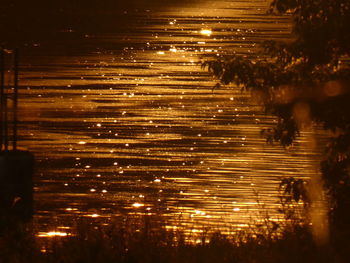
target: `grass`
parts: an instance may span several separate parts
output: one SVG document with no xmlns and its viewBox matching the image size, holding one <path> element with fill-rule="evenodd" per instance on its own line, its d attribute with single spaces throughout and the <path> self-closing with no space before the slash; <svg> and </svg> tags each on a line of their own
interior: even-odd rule
<svg viewBox="0 0 350 263">
<path fill-rule="evenodd" d="M 294 223 L 284 226 L 284 231 L 277 233 L 271 228 L 263 228 L 263 230 L 245 231 L 229 236 L 218 233 L 206 234 L 201 234 L 196 238 L 198 242 L 189 242 L 189 238 L 179 231 L 170 231 L 162 224 L 146 215 L 140 222 L 120 220 L 116 220 L 107 225 L 93 225 L 87 221 L 77 220 L 76 225 L 68 236 L 57 238 L 36 238 L 34 228 L 27 224 L 18 224 L 3 231 L 0 237 L 0 263 L 15 263 L 91 263 L 95 262 L 114 263 L 197 263 L 218 262 L 223 263 L 227 262 L 234 263 L 273 263 L 277 262 L 292 263 L 318 263 L 343 262 L 329 245 L 321 247 L 315 244 L 309 228 L 305 225 Z"/>
<path fill-rule="evenodd" d="M 259 213 L 255 219 L 251 218 L 251 227 L 233 234 L 227 235 L 208 229 L 206 231 L 185 233 L 179 228 L 170 228 L 157 215 L 146 214 L 129 218 L 117 218 L 110 220 L 103 219 L 91 221 L 84 219 L 76 219 L 67 236 L 63 237 L 38 237 L 38 230 L 33 223 L 25 223 L 17 222 L 14 218 L 0 217 L 0 263 L 148 263 L 290 263 L 346 263 L 350 257 L 350 236 L 348 239 L 346 229 L 341 229 L 341 235 L 337 238 L 332 237 L 330 241 L 322 243 L 315 241 L 308 217 L 307 206 L 297 206 L 293 200 L 282 198 L 280 212 L 284 220 L 276 222 L 270 218 L 262 205 Z M 282 193 L 282 197 L 288 197 L 290 193 Z"/>
</svg>

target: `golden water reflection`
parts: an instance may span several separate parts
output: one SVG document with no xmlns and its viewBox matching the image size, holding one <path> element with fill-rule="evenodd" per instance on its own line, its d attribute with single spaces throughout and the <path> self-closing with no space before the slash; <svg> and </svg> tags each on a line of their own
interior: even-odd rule
<svg viewBox="0 0 350 263">
<path fill-rule="evenodd" d="M 37 236 L 40 237 L 45 237 L 49 238 L 58 237 L 64 237 L 68 236 L 68 233 L 64 232 L 52 231 L 48 232 L 39 232 Z"/>
<path fill-rule="evenodd" d="M 200 6 L 161 10 L 130 17 L 131 24 L 129 30 L 93 35 L 88 38 L 73 34 L 65 40 L 67 32 L 62 32 L 62 43 L 73 47 L 72 55 L 58 55 L 48 46 L 35 48 L 33 55 L 24 57 L 23 70 L 21 77 L 22 145 L 33 151 L 37 159 L 37 171 L 35 177 L 36 222 L 48 230 L 45 235 L 65 235 L 60 232 L 50 232 L 50 218 L 55 217 L 60 224 L 69 225 L 71 218 L 82 217 L 93 219 L 146 215 L 157 215 L 166 222 L 169 228 L 180 228 L 186 231 L 202 231 L 205 227 L 228 232 L 249 226 L 253 219 L 258 222 L 262 210 L 267 210 L 272 220 L 278 220 L 281 216 L 277 211 L 279 205 L 277 188 L 281 178 L 287 176 L 310 177 L 316 172 L 315 152 L 304 147 L 305 135 L 292 149 L 286 150 L 274 145 L 268 145 L 259 135 L 261 129 L 273 125 L 275 118 L 264 114 L 259 106 L 248 100 L 249 95 L 241 93 L 239 89 L 225 88 L 213 90 L 215 81 L 200 68 L 200 61 L 211 55 L 233 53 L 248 55 L 256 53 L 257 43 L 268 38 L 282 38 L 288 35 L 290 26 L 286 18 L 272 18 L 264 14 L 265 1 L 253 0 L 244 2 L 202 1 Z"/>
</svg>

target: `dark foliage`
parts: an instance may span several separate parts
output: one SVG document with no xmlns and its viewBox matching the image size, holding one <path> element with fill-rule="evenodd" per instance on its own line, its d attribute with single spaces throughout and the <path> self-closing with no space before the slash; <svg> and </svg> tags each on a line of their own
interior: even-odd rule
<svg viewBox="0 0 350 263">
<path fill-rule="evenodd" d="M 226 263 L 275 263 L 279 262 L 290 263 L 303 263 L 316 262 L 321 263 L 338 262 L 333 251 L 317 247 L 308 228 L 300 225 L 291 225 L 278 235 L 274 231 L 273 235 L 261 231 L 254 234 L 244 233 L 237 233 L 232 236 L 223 235 L 218 233 L 200 235 L 199 243 L 185 242 L 186 238 L 192 238 L 179 232 L 178 233 L 166 230 L 164 226 L 158 224 L 151 228 L 145 225 L 134 227 L 118 222 L 112 222 L 107 226 L 95 226 L 80 220 L 69 236 L 59 238 L 41 239 L 35 238 L 35 231 L 28 226 L 17 226 L 15 231 L 11 230 L 4 235 L 0 235 L 0 262 L 13 263 L 105 263 L 194 263 Z"/>
<path fill-rule="evenodd" d="M 278 116 L 279 120 L 277 125 L 272 129 L 267 129 L 262 132 L 269 142 L 277 141 L 286 146 L 291 145 L 298 135 L 303 126 L 315 123 L 322 124 L 324 128 L 332 133 L 322 161 L 322 171 L 326 187 L 332 202 L 330 217 L 333 238 L 339 247 L 349 247 L 350 233 L 350 79 L 349 57 L 350 53 L 350 0 L 272 0 L 269 12 L 285 15 L 290 15 L 293 19 L 293 27 L 290 40 L 284 42 L 270 41 L 263 43 L 265 56 L 260 59 L 234 56 L 206 62 L 203 65 L 224 84 L 232 83 L 243 89 L 259 94 L 268 113 Z M 289 186 L 294 186 L 298 189 L 297 182 L 288 182 Z M 299 192 L 298 199 L 303 196 Z"/>
</svg>

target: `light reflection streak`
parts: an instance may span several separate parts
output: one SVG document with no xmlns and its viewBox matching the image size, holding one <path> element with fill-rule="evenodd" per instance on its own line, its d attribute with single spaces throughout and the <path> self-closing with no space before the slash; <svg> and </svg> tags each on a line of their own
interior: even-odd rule
<svg viewBox="0 0 350 263">
<path fill-rule="evenodd" d="M 213 33 L 211 29 L 202 29 L 200 32 L 200 34 L 208 36 L 211 36 L 212 32 Z"/>
<path fill-rule="evenodd" d="M 132 207 L 137 208 L 143 207 L 145 205 L 141 203 L 134 203 L 133 202 Z"/>
<path fill-rule="evenodd" d="M 100 215 L 95 213 L 95 214 L 86 215 L 89 217 L 94 218 L 100 217 Z"/>
<path fill-rule="evenodd" d="M 68 236 L 68 233 L 64 232 L 55 231 L 52 231 L 48 232 L 40 232 L 36 235 L 39 237 L 45 237 L 49 238 L 60 237 L 64 237 Z"/>
</svg>

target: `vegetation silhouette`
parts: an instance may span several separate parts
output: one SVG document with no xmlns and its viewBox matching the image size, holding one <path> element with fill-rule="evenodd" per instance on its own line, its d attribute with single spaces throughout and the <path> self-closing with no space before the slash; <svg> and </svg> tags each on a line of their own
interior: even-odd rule
<svg viewBox="0 0 350 263">
<path fill-rule="evenodd" d="M 265 56 L 259 58 L 244 56 L 230 56 L 204 62 L 203 67 L 207 69 L 225 85 L 232 83 L 246 90 L 259 95 L 267 113 L 276 115 L 278 119 L 277 125 L 272 129 L 262 130 L 268 142 L 279 142 L 284 146 L 290 146 L 298 136 L 301 129 L 307 125 L 314 124 L 321 124 L 331 135 L 327 145 L 321 163 L 323 179 L 331 204 L 329 215 L 330 223 L 331 243 L 341 254 L 345 254 L 350 248 L 350 99 L 350 29 L 350 0 L 273 0 L 270 5 L 269 13 L 290 16 L 293 22 L 292 36 L 290 40 L 284 41 L 266 41 L 262 45 Z M 300 198 L 300 193 L 295 197 Z"/>
<path fill-rule="evenodd" d="M 277 232 L 268 225 L 263 226 L 252 233 L 244 231 L 229 235 L 223 235 L 217 232 L 211 233 L 190 233 L 186 235 L 181 231 L 167 229 L 166 222 L 158 220 L 157 215 L 149 216 L 145 215 L 140 218 L 131 218 L 127 220 L 120 218 L 115 218 L 107 224 L 103 224 L 103 218 L 99 224 L 93 224 L 88 220 L 77 220 L 74 227 L 64 236 L 36 237 L 36 229 L 28 225 L 18 225 L 12 230 L 3 232 L 0 236 L 0 262 L 13 263 L 76 263 L 80 262 L 93 263 L 105 262 L 112 263 L 179 263 L 211 263 L 215 262 L 226 263 L 275 263 L 316 262 L 320 263 L 339 262 L 331 251 L 324 249 L 320 249 L 315 245 L 309 232 L 303 227 L 287 223 L 283 228 L 284 232 Z"/>
</svg>

